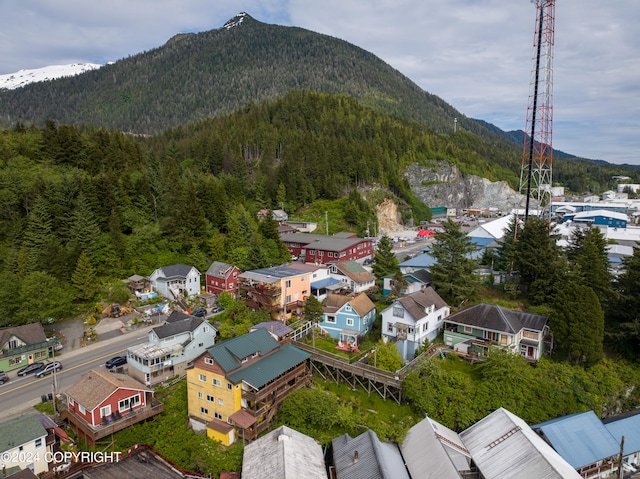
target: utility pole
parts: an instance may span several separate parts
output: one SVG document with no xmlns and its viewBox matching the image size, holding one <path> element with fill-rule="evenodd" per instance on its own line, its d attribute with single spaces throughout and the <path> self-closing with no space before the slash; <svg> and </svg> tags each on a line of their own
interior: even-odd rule
<svg viewBox="0 0 640 479">
<path fill-rule="evenodd" d="M 328 217 L 328 211 L 325 211 L 325 217 L 326 233 L 327 237 L 329 234 Z"/>
<path fill-rule="evenodd" d="M 545 206 L 550 202 L 552 179 L 552 131 L 553 109 L 553 55 L 555 20 L 555 0 L 532 0 L 537 9 L 537 14 L 534 41 L 534 65 L 531 72 L 530 88 L 525 130 L 519 192 L 526 195 L 525 223 L 529 215 L 531 197 L 534 196 L 538 203 L 538 208 Z"/>
</svg>

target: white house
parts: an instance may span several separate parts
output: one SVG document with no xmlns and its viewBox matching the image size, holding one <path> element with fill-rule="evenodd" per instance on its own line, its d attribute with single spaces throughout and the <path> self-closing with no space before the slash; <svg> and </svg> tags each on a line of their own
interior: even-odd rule
<svg viewBox="0 0 640 479">
<path fill-rule="evenodd" d="M 215 344 L 217 330 L 204 319 L 188 315 L 174 310 L 163 325 L 154 328 L 148 332 L 148 342 L 143 344 L 131 347 L 127 349 L 128 374 L 132 377 L 147 385 L 152 385 L 166 380 L 171 377 L 183 375 L 186 369 L 192 365 L 194 360 Z"/>
<path fill-rule="evenodd" d="M 28 469 L 37 474 L 49 471 L 47 456 L 50 456 L 51 449 L 47 442 L 48 433 L 36 414 L 26 414 L 0 423 L 0 470 L 5 470 L 5 473 L 11 474 L 23 469 Z"/>
<path fill-rule="evenodd" d="M 195 267 L 182 264 L 177 264 L 156 269 L 149 277 L 151 283 L 152 289 L 164 297 L 173 300 L 179 299 L 181 295 L 184 296 L 191 296 L 198 295 L 201 289 L 200 282 L 201 273 Z"/>
<path fill-rule="evenodd" d="M 375 286 L 375 276 L 371 273 L 361 264 L 353 260 L 330 263 L 329 269 L 331 278 L 337 279 L 342 282 L 342 287 L 356 294 L 367 290 Z"/>
<path fill-rule="evenodd" d="M 450 308 L 431 286 L 422 290 L 399 298 L 382 312 L 382 332 L 383 338 L 395 342 L 404 360 L 412 360 L 417 349 L 424 345 L 425 340 L 431 341 L 436 338 L 443 324 L 443 320 L 450 315 Z"/>
</svg>

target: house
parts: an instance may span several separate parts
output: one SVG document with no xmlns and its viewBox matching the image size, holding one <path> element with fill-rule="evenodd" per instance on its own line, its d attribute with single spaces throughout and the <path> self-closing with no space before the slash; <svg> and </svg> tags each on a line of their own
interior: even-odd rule
<svg viewBox="0 0 640 479">
<path fill-rule="evenodd" d="M 143 384 L 127 375 L 101 370 L 90 370 L 66 391 L 67 400 L 66 408 L 61 415 L 62 419 L 66 420 L 78 436 L 86 440 L 91 446 L 95 446 L 97 440 L 112 434 L 131 425 L 145 420 L 163 411 L 163 405 L 154 399 L 154 391 Z"/>
<path fill-rule="evenodd" d="M 419 270 L 429 270 L 435 263 L 435 259 L 430 255 L 426 253 L 422 253 L 399 264 L 399 267 L 402 274 L 412 273 Z"/>
<path fill-rule="evenodd" d="M 404 360 L 412 360 L 417 350 L 425 345 L 425 340 L 431 342 L 437 337 L 445 319 L 450 315 L 450 308 L 431 286 L 421 290 L 396 299 L 391 305 L 382 311 L 382 338 L 395 342 Z"/>
<path fill-rule="evenodd" d="M 245 446 L 243 455 L 242 474 L 242 479 L 286 478 L 327 479 L 327 475 L 322 446 L 313 439 L 286 426 L 282 426 Z"/>
<path fill-rule="evenodd" d="M 185 296 L 192 296 L 200 294 L 200 280 L 201 274 L 195 267 L 182 264 L 177 264 L 156 269 L 149 277 L 152 289 L 162 296 L 170 300 L 177 300 Z"/>
<path fill-rule="evenodd" d="M 334 294 L 329 294 L 323 304 L 323 318 L 319 325 L 320 329 L 341 342 L 352 347 L 356 347 L 359 342 L 358 338 L 365 335 L 371 331 L 376 317 L 376 309 L 374 304 L 364 292 L 354 296 L 349 296 Z"/>
<path fill-rule="evenodd" d="M 355 261 L 338 261 L 340 262 L 330 263 L 329 268 L 330 274 L 332 278 L 341 280 L 343 288 L 356 294 L 374 288 L 376 277 L 362 266 L 363 265 Z"/>
<path fill-rule="evenodd" d="M 625 213 L 603 210 L 591 210 L 589 211 L 584 211 L 571 214 L 565 214 L 563 218 L 563 222 L 572 222 L 578 224 L 585 224 L 599 226 L 605 226 L 613 228 L 626 228 L 628 221 L 628 215 Z"/>
<path fill-rule="evenodd" d="M 223 292 L 227 292 L 235 296 L 237 292 L 238 282 L 238 277 L 241 272 L 236 266 L 222 262 L 214 261 L 208 269 L 205 275 L 205 288 L 206 292 L 218 296 Z"/>
<path fill-rule="evenodd" d="M 618 470 L 617 462 L 620 451 L 620 444 L 614 438 L 593 411 L 572 414 L 531 426 L 571 467 L 577 471 L 580 476 L 588 478 L 602 478 L 614 476 Z"/>
<path fill-rule="evenodd" d="M 460 433 L 459 437 L 473 458 L 473 462 L 480 471 L 484 479 L 536 478 L 555 479 L 577 479 L 581 477 L 566 460 L 535 433 L 522 419 L 503 408 L 500 408 Z"/>
<path fill-rule="evenodd" d="M 331 477 L 344 478 L 393 479 L 410 479 L 398 446 L 393 443 L 381 442 L 375 432 L 371 430 L 367 430 L 353 439 L 347 433 L 332 440 L 333 460 L 333 467 L 336 473 Z M 414 477 L 429 477 L 423 475 Z"/>
<path fill-rule="evenodd" d="M 42 424 L 37 414 L 27 414 L 0 422 L 0 469 L 7 475 L 12 474 L 24 469 L 28 469 L 34 473 L 39 474 L 48 471 L 50 462 L 47 458 L 52 452 L 53 437 Z"/>
<path fill-rule="evenodd" d="M 342 282 L 338 279 L 331 277 L 330 271 L 328 265 L 317 265 L 313 263 L 300 263 L 294 262 L 289 265 L 291 268 L 308 272 L 310 276 L 311 286 L 311 295 L 315 296 L 318 300 L 322 302 L 328 293 L 339 290 L 343 287 Z"/>
<path fill-rule="evenodd" d="M 629 414 L 608 418 L 602 421 L 604 426 L 618 444 L 623 444 L 622 459 L 623 472 L 628 473 L 628 472 L 635 473 L 640 469 L 640 414 L 637 409 Z M 621 442 L 624 437 L 624 443 Z"/>
<path fill-rule="evenodd" d="M 173 311 L 162 325 L 155 327 L 148 332 L 148 342 L 143 344 L 131 347 L 127 349 L 128 372 L 130 376 L 147 385 L 154 385 L 175 376 L 181 376 L 185 374 L 186 369 L 192 365 L 194 360 L 208 348 L 215 344 L 217 330 L 203 318 L 196 317 L 177 311 Z"/>
<path fill-rule="evenodd" d="M 538 361 L 543 353 L 549 353 L 552 346 L 552 339 L 549 332 L 548 317 L 519 311 L 514 311 L 495 305 L 480 303 L 462 310 L 448 317 L 444 322 L 444 342 L 458 352 L 477 356 L 485 356 L 491 347 L 498 347 L 520 355 L 529 360 Z"/>
<path fill-rule="evenodd" d="M 284 264 L 280 266 L 247 271 L 240 274 L 238 287 L 248 306 L 255 311 L 263 307 L 269 310 L 273 320 L 285 321 L 295 314 L 299 314 L 303 311 L 305 299 L 310 295 L 312 274 L 308 271 L 295 268 L 288 264 Z"/>
<path fill-rule="evenodd" d="M 304 233 L 288 233 L 286 234 L 281 234 L 280 238 L 287 247 L 294 258 L 299 258 L 299 261 L 311 263 L 324 264 L 335 261 L 347 261 L 351 260 L 360 262 L 373 257 L 373 253 L 372 240 L 368 238 L 359 238 L 355 235 L 351 233 L 339 233 L 332 236 Z"/>
<path fill-rule="evenodd" d="M 29 324 L 13 327 L 5 328 L 0 330 L 0 371 L 9 371 L 19 369 L 35 362 L 43 361 L 53 355 L 51 343 L 47 341 L 43 326 L 39 323 L 29 323 Z"/>
<path fill-rule="evenodd" d="M 426 269 L 416 269 L 416 270 L 402 274 L 402 276 L 406 283 L 406 287 L 402 290 L 402 295 L 410 294 L 421 290 L 432 284 L 432 274 Z M 394 285 L 394 275 L 383 277 L 383 294 L 387 295 L 392 293 Z"/>
<path fill-rule="evenodd" d="M 281 344 L 272 337 L 266 329 L 260 328 L 248 333 L 219 343 L 211 347 L 195 361 L 193 368 L 187 370 L 188 411 L 192 426 L 196 429 L 206 430 L 209 437 L 228 446 L 239 439 L 249 442 L 266 430 L 280 405 L 291 392 L 308 384 L 310 380 L 310 373 L 307 364 L 308 354 L 288 344 Z"/>
<path fill-rule="evenodd" d="M 476 470 L 472 465 L 471 453 L 467 449 L 457 433 L 428 417 L 411 427 L 405 436 L 400 447 L 401 452 L 411 477 L 436 477 L 440 479 L 459 479 L 463 477 L 473 478 Z"/>
</svg>

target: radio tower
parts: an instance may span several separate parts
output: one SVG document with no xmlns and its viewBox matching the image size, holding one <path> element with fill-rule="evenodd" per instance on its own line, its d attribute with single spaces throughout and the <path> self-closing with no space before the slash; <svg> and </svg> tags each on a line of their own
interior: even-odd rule
<svg viewBox="0 0 640 479">
<path fill-rule="evenodd" d="M 526 195 L 525 223 L 528 218 L 531 198 L 535 198 L 538 203 L 538 208 L 548 205 L 550 199 L 552 180 L 552 129 L 553 107 L 553 55 L 555 12 L 555 0 L 531 0 L 536 6 L 537 11 L 534 44 L 533 68 L 531 74 L 529 97 L 526 120 L 519 192 Z"/>
</svg>

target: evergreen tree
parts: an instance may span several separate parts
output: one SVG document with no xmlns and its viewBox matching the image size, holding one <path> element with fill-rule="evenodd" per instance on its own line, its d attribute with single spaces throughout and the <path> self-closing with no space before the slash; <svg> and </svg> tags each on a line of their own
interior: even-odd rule
<svg viewBox="0 0 640 479">
<path fill-rule="evenodd" d="M 435 240 L 430 250 L 435 262 L 431 269 L 433 284 L 443 298 L 455 305 L 461 304 L 466 300 L 473 300 L 478 294 L 480 283 L 475 273 L 477 262 L 472 256 L 478 249 L 469 236 L 461 230 L 460 225 L 449 220 L 442 224 L 443 231 L 435 234 Z"/>
<path fill-rule="evenodd" d="M 516 240 L 521 232 L 521 222 L 514 215 L 514 217 L 505 230 L 503 238 L 500 241 L 500 245 L 497 252 L 498 256 L 498 261 L 493 267 L 498 270 L 511 272 L 514 268 L 516 255 Z"/>
<path fill-rule="evenodd" d="M 388 275 L 395 275 L 395 273 L 399 271 L 399 260 L 393 252 L 391 239 L 385 233 L 379 241 L 374 254 L 372 269 L 374 274 L 379 280 Z"/>
<path fill-rule="evenodd" d="M 590 287 L 580 284 L 575 281 L 568 281 L 557 293 L 550 318 L 551 330 L 554 336 L 555 353 L 561 359 L 591 367 L 603 358 L 604 320 L 604 313 L 596 294 Z"/>
<path fill-rule="evenodd" d="M 559 283 L 566 273 L 566 263 L 562 261 L 555 237 L 549 234 L 549 223 L 545 220 L 535 217 L 530 217 L 526 223 L 517 240 L 515 251 L 515 269 L 520 273 L 520 284 L 530 300 L 533 304 L 542 304 L 546 302 L 552 302 Z"/>
<path fill-rule="evenodd" d="M 588 285 L 597 295 L 602 305 L 610 298 L 612 292 L 611 281 L 611 275 L 609 272 L 609 262 L 606 248 L 607 242 L 603 235 L 598 228 L 591 227 L 586 229 L 576 228 L 571 236 L 567 253 L 571 271 L 580 284 Z"/>
<path fill-rule="evenodd" d="M 315 324 L 321 322 L 323 315 L 323 309 L 322 304 L 314 295 L 310 295 L 305 302 L 304 311 L 304 315 L 305 319 Z"/>
<path fill-rule="evenodd" d="M 98 284 L 95 271 L 88 256 L 83 251 L 77 261 L 76 267 L 71 279 L 73 284 L 78 291 L 78 299 L 84 301 L 88 301 L 92 300 L 98 288 Z"/>
<path fill-rule="evenodd" d="M 640 350 L 638 346 L 640 342 L 640 250 L 635 248 L 633 256 L 624 259 L 622 267 L 623 272 L 618 276 L 617 281 L 613 283 L 615 298 L 609 302 L 606 315 L 607 324 L 606 331 L 607 343 L 611 345 L 613 349 L 632 359 L 640 360 Z"/>
</svg>

